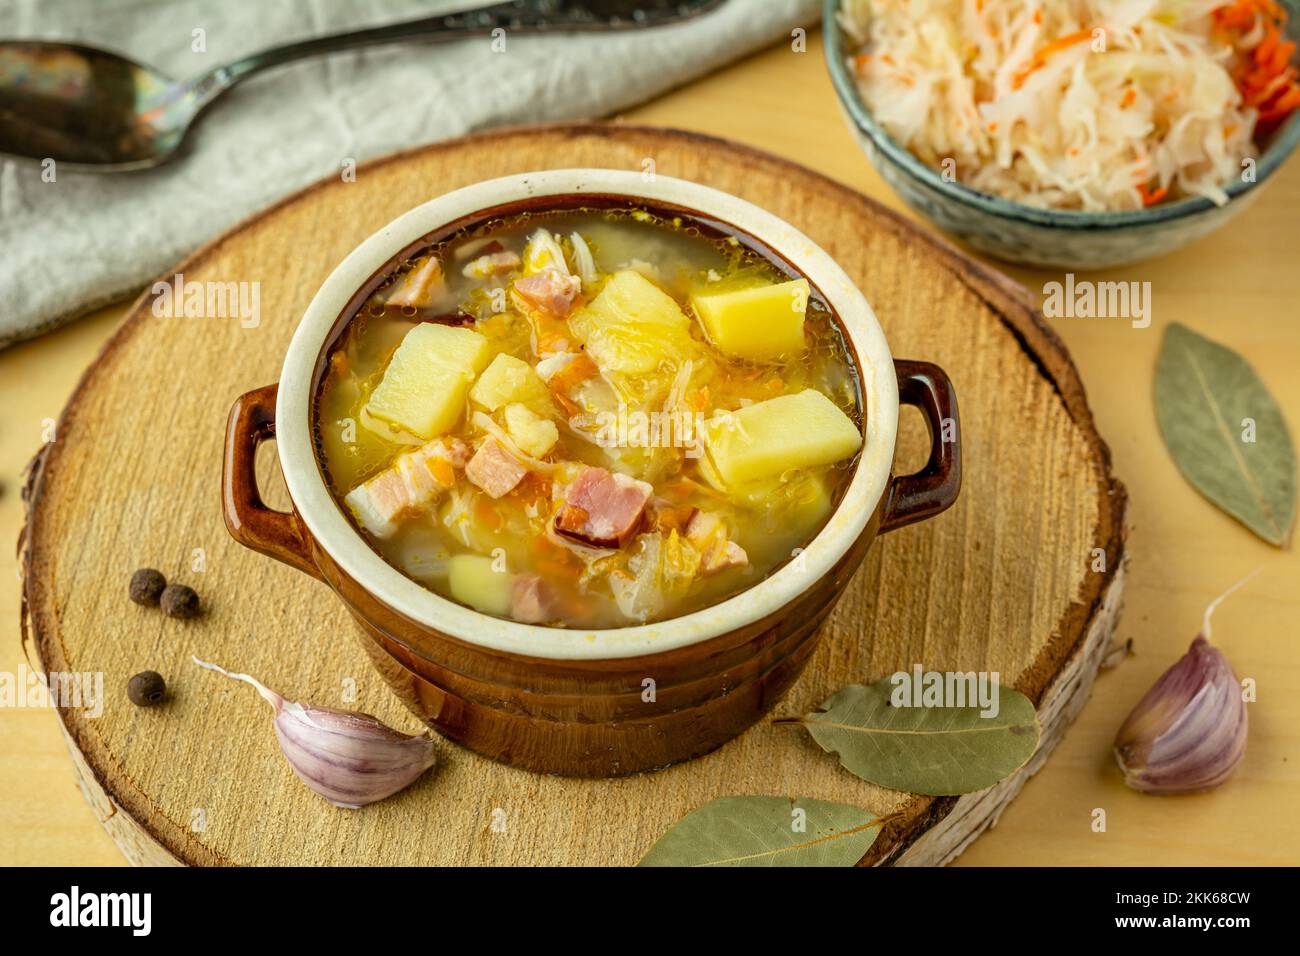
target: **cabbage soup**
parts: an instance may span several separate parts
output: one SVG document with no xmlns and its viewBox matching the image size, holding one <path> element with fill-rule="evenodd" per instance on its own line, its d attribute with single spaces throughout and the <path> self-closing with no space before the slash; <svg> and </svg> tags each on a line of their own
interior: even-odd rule
<svg viewBox="0 0 1300 956">
<path fill-rule="evenodd" d="M 843 337 L 820 293 L 769 250 L 719 224 L 619 197 L 588 196 L 528 211 L 452 225 L 409 251 L 357 294 L 341 320 L 320 372 L 312 425 L 322 471 L 342 510 L 385 562 L 435 593 L 491 615 L 531 624 L 599 630 L 662 620 L 704 608 L 749 588 L 797 556 L 825 523 L 858 461 L 864 434 L 861 389 Z"/>
</svg>

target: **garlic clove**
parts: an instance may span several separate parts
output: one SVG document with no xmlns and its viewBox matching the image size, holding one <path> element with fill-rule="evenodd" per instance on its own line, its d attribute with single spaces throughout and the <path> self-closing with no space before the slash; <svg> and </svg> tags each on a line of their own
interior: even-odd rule
<svg viewBox="0 0 1300 956">
<path fill-rule="evenodd" d="M 1223 653 L 1198 634 L 1185 655 L 1167 670 L 1143 697 L 1115 736 L 1114 753 L 1127 783 L 1131 788 L 1154 794 L 1186 793 L 1216 787 L 1230 776 L 1244 757 L 1247 737 L 1247 711 L 1238 680 Z"/>
<path fill-rule="evenodd" d="M 293 770 L 305 784 L 336 806 L 353 809 L 381 800 L 405 788 L 435 763 L 436 757 L 433 741 L 427 736 L 410 736 L 397 732 L 370 715 L 317 708 L 287 702 L 274 723 L 281 748 Z"/>
<path fill-rule="evenodd" d="M 1149 794 L 1178 794 L 1210 789 L 1226 781 L 1245 756 L 1248 726 L 1247 708 L 1240 683 L 1225 655 L 1209 641 L 1212 615 L 1221 602 L 1254 576 L 1254 572 L 1232 586 L 1206 608 L 1201 632 L 1192 642 L 1186 654 L 1170 667 L 1141 699 L 1116 734 L 1113 751 L 1128 786 Z"/>
<path fill-rule="evenodd" d="M 430 734 L 412 736 L 400 733 L 369 714 L 314 707 L 287 700 L 249 675 L 235 673 L 193 657 L 195 664 L 254 686 L 275 712 L 274 728 L 282 751 L 291 768 L 303 783 L 335 806 L 353 810 L 385 798 L 409 786 L 436 762 L 436 749 Z"/>
</svg>

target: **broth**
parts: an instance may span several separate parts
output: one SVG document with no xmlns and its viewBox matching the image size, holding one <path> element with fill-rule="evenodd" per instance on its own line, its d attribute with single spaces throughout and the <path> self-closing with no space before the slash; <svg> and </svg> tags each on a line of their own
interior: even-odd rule
<svg viewBox="0 0 1300 956">
<path fill-rule="evenodd" d="M 857 462 L 863 432 L 857 379 L 829 309 L 814 289 L 745 242 L 703 222 L 638 209 L 595 206 L 487 220 L 432 243 L 403 261 L 346 318 L 324 362 L 314 408 L 314 435 L 323 472 L 342 509 L 385 561 L 426 588 L 485 613 L 529 623 L 586 628 L 620 627 L 670 618 L 709 606 L 750 587 L 793 558 L 823 526 Z"/>
</svg>

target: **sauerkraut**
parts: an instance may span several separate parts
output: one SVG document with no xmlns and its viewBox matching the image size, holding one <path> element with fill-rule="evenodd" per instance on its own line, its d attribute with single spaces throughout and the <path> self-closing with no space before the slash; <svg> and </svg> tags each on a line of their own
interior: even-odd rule
<svg viewBox="0 0 1300 956">
<path fill-rule="evenodd" d="M 1033 206 L 1088 211 L 1129 210 L 1188 196 L 1204 196 L 1219 204 L 1227 203 L 1226 186 L 1251 170 L 1258 154 L 1257 139 L 1300 104 L 1291 44 L 1281 40 L 1285 11 L 1271 0 L 1041 0 L 846 0 L 840 20 L 856 51 L 848 60 L 865 105 L 890 135 L 926 163 L 969 187 Z"/>
</svg>

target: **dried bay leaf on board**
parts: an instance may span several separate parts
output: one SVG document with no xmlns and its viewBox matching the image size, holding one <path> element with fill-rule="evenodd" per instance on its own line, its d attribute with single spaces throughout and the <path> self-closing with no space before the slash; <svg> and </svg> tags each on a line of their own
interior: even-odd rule
<svg viewBox="0 0 1300 956">
<path fill-rule="evenodd" d="M 654 844 L 638 866 L 856 866 L 878 836 L 882 823 L 873 813 L 856 807 L 817 800 L 767 796 L 742 796 L 718 798 L 690 812 Z"/>
<path fill-rule="evenodd" d="M 1157 366 L 1155 385 L 1156 412 L 1162 437 L 1179 470 L 1197 490 L 1266 541 L 1281 547 L 1287 546 L 1295 516 L 1296 488 L 1296 462 L 1292 441 L 1278 405 L 1249 364 L 1239 354 L 1175 322 L 1166 331 Z"/>
<path fill-rule="evenodd" d="M 998 705 L 996 716 L 982 716 L 980 706 L 960 707 L 891 706 L 894 685 L 889 677 L 870 685 L 849 685 L 832 695 L 818 711 L 799 720 L 824 750 L 838 754 L 842 765 L 853 774 L 878 785 L 902 791 L 930 795 L 952 795 L 978 791 L 994 785 L 1024 765 L 1036 750 L 1040 731 L 1033 705 L 1022 693 L 997 685 Z"/>
</svg>

